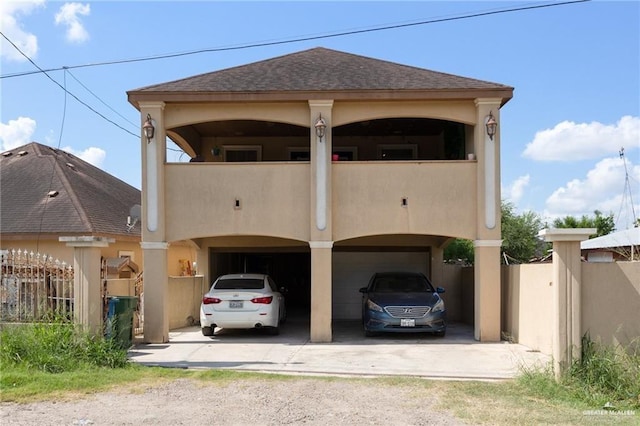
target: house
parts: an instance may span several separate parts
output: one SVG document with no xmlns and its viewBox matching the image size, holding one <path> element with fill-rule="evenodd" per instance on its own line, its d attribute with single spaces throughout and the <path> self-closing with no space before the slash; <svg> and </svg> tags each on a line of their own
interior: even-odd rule
<svg viewBox="0 0 640 426">
<path fill-rule="evenodd" d="M 62 237 L 92 237 L 114 240 L 102 250 L 102 257 L 129 257 L 133 262 L 142 263 L 140 244 L 140 224 L 132 227 L 127 226 L 127 219 L 133 206 L 140 203 L 141 194 L 139 190 L 98 168 L 67 152 L 34 142 L 26 145 L 3 152 L 0 156 L 1 203 L 0 244 L 2 249 L 18 249 L 45 253 L 68 263 L 73 263 L 74 249 L 58 239 Z"/>
<path fill-rule="evenodd" d="M 235 272 L 266 272 L 289 290 L 288 306 L 309 315 L 311 341 L 331 342 L 333 320 L 360 318 L 361 295 L 357 292 L 375 271 L 400 269 L 425 272 L 437 286 L 443 286 L 443 249 L 455 237 L 475 241 L 474 308 L 475 338 L 482 341 L 500 341 L 500 108 L 512 98 L 513 88 L 505 85 L 447 74 L 324 48 L 314 48 L 266 60 L 129 91 L 128 99 L 141 113 L 142 183 L 142 244 L 145 262 L 145 341 L 168 342 L 167 249 L 173 241 L 190 241 L 197 250 L 197 267 L 208 283 L 221 274 Z M 195 161 L 171 164 L 166 158 L 167 137 Z"/>
<path fill-rule="evenodd" d="M 127 289 L 127 294 L 133 294 L 132 286 L 143 260 L 140 224 L 129 217 L 141 201 L 141 194 L 139 190 L 100 169 L 65 151 L 33 142 L 0 154 L 0 248 L 3 254 L 3 267 L 9 250 L 17 252 L 20 265 L 48 257 L 50 266 L 65 265 L 75 270 L 74 279 L 64 290 L 66 300 L 75 299 L 76 316 L 79 322 L 98 328 L 102 321 L 103 279 L 110 278 L 109 272 L 115 268 L 119 277 L 127 276 L 131 282 L 107 287 L 108 294 L 121 295 L 121 289 Z M 193 249 L 176 241 L 170 252 L 172 263 L 167 272 L 173 275 L 180 275 L 179 258 L 194 258 Z M 17 285 L 17 281 L 10 280 L 2 283 Z M 103 276 L 100 268 L 104 266 L 108 269 Z M 26 285 L 33 282 L 32 277 L 24 281 Z"/>
<path fill-rule="evenodd" d="M 621 260 L 640 260 L 640 228 L 631 228 L 626 230 L 614 232 L 609 234 L 583 241 L 581 245 L 582 256 L 589 262 L 611 262 Z"/>
</svg>

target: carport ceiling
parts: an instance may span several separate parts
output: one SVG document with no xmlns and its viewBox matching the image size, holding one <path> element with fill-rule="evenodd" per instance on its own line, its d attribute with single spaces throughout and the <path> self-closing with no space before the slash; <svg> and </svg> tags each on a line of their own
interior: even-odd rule
<svg viewBox="0 0 640 426">
<path fill-rule="evenodd" d="M 309 137 L 309 128 L 284 123 L 252 120 L 231 120 L 229 121 L 217 121 L 194 124 L 190 126 L 202 137 Z M 333 129 L 333 136 L 368 136 L 401 135 L 436 135 L 443 131 L 443 121 L 417 118 L 390 118 L 386 119 L 364 121 L 340 126 Z M 174 129 L 179 133 L 183 128 Z"/>
</svg>

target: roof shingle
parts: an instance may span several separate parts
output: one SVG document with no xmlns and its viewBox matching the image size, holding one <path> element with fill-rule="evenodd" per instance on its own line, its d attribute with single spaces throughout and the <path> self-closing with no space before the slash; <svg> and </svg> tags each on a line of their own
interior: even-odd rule
<svg viewBox="0 0 640 426">
<path fill-rule="evenodd" d="M 67 152 L 33 142 L 24 146 L 7 151 L 0 156 L 0 191 L 1 196 L 0 209 L 0 233 L 5 234 L 20 235 L 45 233 L 57 234 L 140 237 L 140 226 L 127 232 L 126 222 L 131 207 L 141 202 L 141 192 L 137 189 Z M 48 196 L 49 191 L 58 191 L 57 195 L 53 197 Z M 26 154 L 20 155 L 23 150 Z"/>
</svg>

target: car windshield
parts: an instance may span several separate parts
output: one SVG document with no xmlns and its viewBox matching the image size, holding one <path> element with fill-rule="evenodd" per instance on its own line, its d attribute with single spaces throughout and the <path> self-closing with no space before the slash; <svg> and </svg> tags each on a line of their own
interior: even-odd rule
<svg viewBox="0 0 640 426">
<path fill-rule="evenodd" d="M 423 277 L 411 275 L 404 276 L 383 276 L 375 279 L 372 285 L 371 291 L 381 293 L 408 292 L 429 292 L 433 291 L 430 285 Z"/>
<path fill-rule="evenodd" d="M 220 290 L 255 290 L 264 288 L 264 283 L 263 279 L 238 278 L 236 279 L 230 279 L 218 280 L 213 289 Z"/>
</svg>

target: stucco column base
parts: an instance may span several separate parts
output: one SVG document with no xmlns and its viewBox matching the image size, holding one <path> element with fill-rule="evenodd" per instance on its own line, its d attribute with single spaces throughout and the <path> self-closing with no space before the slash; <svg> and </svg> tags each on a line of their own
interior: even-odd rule
<svg viewBox="0 0 640 426">
<path fill-rule="evenodd" d="M 310 242 L 311 252 L 311 296 L 310 341 L 316 343 L 332 342 L 332 242 Z"/>
<path fill-rule="evenodd" d="M 500 250 L 501 240 L 480 240 L 475 242 L 474 295 L 474 305 L 475 309 L 474 330 L 475 339 L 484 342 L 499 342 L 501 338 L 501 286 L 500 263 Z"/>
<path fill-rule="evenodd" d="M 582 336 L 581 323 L 581 257 L 580 242 L 585 240 L 598 231 L 593 228 L 585 228 L 583 229 L 545 229 L 540 232 L 540 236 L 544 237 L 545 241 L 553 243 L 553 288 L 553 344 L 552 351 L 555 377 L 559 378 L 564 374 L 574 361 L 581 358 L 581 340 Z"/>
<path fill-rule="evenodd" d="M 168 301 L 168 260 L 167 255 L 168 243 L 162 242 L 141 242 L 144 253 L 144 288 L 143 295 L 144 311 L 143 340 L 147 343 L 165 343 L 169 341 L 169 321 L 168 316 L 169 312 Z"/>
<path fill-rule="evenodd" d="M 65 242 L 67 246 L 74 248 L 74 316 L 76 323 L 80 324 L 85 330 L 94 335 L 103 335 L 103 297 L 101 275 L 101 249 L 116 241 L 110 238 L 87 236 L 78 236 L 76 237 L 59 237 L 59 242 Z"/>
</svg>

